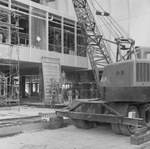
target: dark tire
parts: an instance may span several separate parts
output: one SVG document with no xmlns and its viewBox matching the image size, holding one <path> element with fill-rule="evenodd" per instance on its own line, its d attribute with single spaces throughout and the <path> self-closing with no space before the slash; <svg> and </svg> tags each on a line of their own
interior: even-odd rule
<svg viewBox="0 0 150 149">
<path fill-rule="evenodd" d="M 139 113 L 140 119 L 141 117 L 144 121 L 147 127 L 150 128 L 150 104 L 142 104 L 144 105 L 140 105 L 139 109 Z"/>
<path fill-rule="evenodd" d="M 78 125 L 79 120 L 77 119 L 71 119 L 72 124 L 77 128 L 81 128 L 79 124 Z"/>
<path fill-rule="evenodd" d="M 130 132 L 128 128 L 129 126 L 128 125 L 120 124 L 119 126 L 122 134 L 126 136 L 130 136 L 136 132 L 132 133 Z"/>
<path fill-rule="evenodd" d="M 117 124 L 111 123 L 111 127 L 113 131 L 117 134 L 121 135 L 122 134 L 120 129 L 119 124 Z"/>
<path fill-rule="evenodd" d="M 136 132 L 138 128 L 139 127 L 128 125 L 121 124 L 119 125 L 120 129 L 120 130 L 123 135 L 130 136 Z M 135 118 L 138 118 L 139 117 L 139 113 L 137 108 L 134 106 L 129 106 L 129 107 L 125 116 L 128 116 L 129 112 L 133 112 L 134 110 L 135 114 Z"/>
<path fill-rule="evenodd" d="M 95 123 L 96 122 L 84 120 L 78 120 L 78 124 L 80 128 L 85 129 L 90 129 L 94 127 Z"/>
</svg>

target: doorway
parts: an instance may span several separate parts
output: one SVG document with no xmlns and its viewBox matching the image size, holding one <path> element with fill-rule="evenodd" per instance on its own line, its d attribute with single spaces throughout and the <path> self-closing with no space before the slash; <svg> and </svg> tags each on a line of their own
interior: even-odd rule
<svg viewBox="0 0 150 149">
<path fill-rule="evenodd" d="M 39 75 L 27 75 L 25 76 L 24 77 L 25 86 L 24 89 L 24 97 L 25 101 L 34 102 L 39 102 Z"/>
</svg>

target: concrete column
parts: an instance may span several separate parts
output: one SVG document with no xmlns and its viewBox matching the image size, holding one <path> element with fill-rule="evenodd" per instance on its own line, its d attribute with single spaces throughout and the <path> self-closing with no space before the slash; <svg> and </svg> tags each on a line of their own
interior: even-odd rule
<svg viewBox="0 0 150 149">
<path fill-rule="evenodd" d="M 47 11 L 46 14 L 46 48 L 47 54 L 48 56 L 49 46 L 49 24 L 48 15 L 49 15 Z"/>
<path fill-rule="evenodd" d="M 77 22 L 74 22 L 74 38 L 75 50 L 75 54 L 77 57 Z"/>
<path fill-rule="evenodd" d="M 77 67 L 77 22 L 74 22 L 74 38 L 75 52 L 75 64 Z"/>
<path fill-rule="evenodd" d="M 6 40 L 7 44 L 10 44 L 11 42 L 11 29 L 9 25 L 8 30 L 8 37 L 7 38 L 9 39 Z M 8 18 L 8 23 L 11 24 L 11 15 L 9 13 Z M 11 0 L 9 0 L 8 6 L 11 11 Z"/>
<path fill-rule="evenodd" d="M 31 61 L 31 52 L 32 42 L 31 39 L 32 41 L 32 37 L 31 24 L 31 20 L 32 22 L 31 15 L 31 11 L 32 9 L 31 4 L 31 0 L 30 0 L 29 11 L 29 48 L 30 50 L 29 61 Z"/>
<path fill-rule="evenodd" d="M 65 18 L 61 17 L 61 53 L 64 53 L 64 19 Z"/>
</svg>

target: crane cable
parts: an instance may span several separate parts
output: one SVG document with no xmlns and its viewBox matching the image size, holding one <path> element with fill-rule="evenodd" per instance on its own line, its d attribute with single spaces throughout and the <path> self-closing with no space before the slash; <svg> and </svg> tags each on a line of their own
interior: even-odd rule
<svg viewBox="0 0 150 149">
<path fill-rule="evenodd" d="M 113 32 L 112 32 L 112 36 L 115 38 L 119 37 L 119 34 L 112 27 L 110 24 L 113 24 L 112 20 L 109 20 L 110 22 L 108 22 L 105 16 L 101 16 L 99 17 L 97 16 L 100 25 L 101 24 L 100 22 L 102 22 L 104 26 L 109 30 L 111 29 Z M 94 9 L 97 10 L 95 6 L 93 3 L 91 3 Z M 102 9 L 103 12 L 105 12 L 102 7 L 100 6 Z M 100 20 L 102 20 L 100 21 Z M 99 5 L 99 4 L 98 4 Z M 108 16 L 107 17 L 108 17 Z M 111 22 L 111 23 L 110 22 Z M 119 32 L 119 31 L 118 31 Z M 121 33 L 120 33 L 121 34 Z"/>
<path fill-rule="evenodd" d="M 115 55 L 114 52 L 111 48 L 110 44 L 104 40 L 103 42 L 106 44 L 108 52 L 109 52 L 110 58 L 112 55 L 115 59 Z M 99 31 L 101 31 L 101 33 L 105 39 L 105 34 L 104 34 L 102 29 L 100 25 L 98 26 L 100 29 Z M 94 8 L 95 8 L 92 2 L 90 1 L 92 0 L 89 1 Z M 98 22 L 100 24 L 99 19 Z M 109 29 L 107 25 L 108 31 Z M 111 57 L 112 61 L 114 60 L 112 59 Z M 113 34 L 115 33 L 111 33 Z M 114 36 L 115 36 L 116 35 L 114 35 Z M 111 53 L 111 54 L 110 55 L 110 53 Z"/>
<path fill-rule="evenodd" d="M 117 31 L 119 32 L 122 37 L 123 37 L 123 34 L 128 38 L 132 39 L 130 35 L 122 28 L 114 18 L 110 15 L 109 15 L 108 19 L 112 24 Z M 100 8 L 101 9 L 105 12 L 104 10 L 97 1 L 98 0 L 95 0 L 95 1 Z M 110 26 L 111 30 L 112 28 L 109 24 L 109 22 L 105 19 L 108 24 Z M 122 30 L 122 34 L 121 32 Z M 106 17 L 105 16 L 105 18 L 106 18 Z M 119 31 L 119 29 L 120 29 L 120 30 Z M 113 31 L 114 31 L 114 30 L 113 29 Z"/>
<path fill-rule="evenodd" d="M 115 26 L 115 24 L 111 18 L 110 20 L 110 15 L 107 17 L 104 16 L 100 17 L 97 18 L 103 18 L 108 26 L 110 27 L 111 30 L 112 28 L 112 30 L 116 35 L 118 38 L 120 33 L 121 36 L 123 36 L 123 35 L 119 29 Z M 95 1 L 100 8 L 101 8 L 104 13 L 105 11 L 104 10 L 97 1 L 98 0 L 95 0 Z M 112 23 L 113 26 L 111 26 Z M 117 31 L 118 31 L 118 33 L 116 32 Z M 95 9 L 96 9 L 96 8 L 95 7 Z M 107 18 L 107 19 L 106 20 L 106 18 Z M 108 23 L 108 21 L 109 21 L 109 22 Z M 114 27 L 115 28 L 113 28 L 113 27 Z M 116 38 L 117 37 L 115 37 L 115 38 Z M 116 31 L 115 30 L 116 29 Z"/>
</svg>

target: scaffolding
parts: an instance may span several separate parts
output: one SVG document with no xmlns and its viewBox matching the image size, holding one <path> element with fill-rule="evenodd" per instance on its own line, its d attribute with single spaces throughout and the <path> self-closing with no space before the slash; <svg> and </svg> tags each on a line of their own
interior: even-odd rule
<svg viewBox="0 0 150 149">
<path fill-rule="evenodd" d="M 19 88 L 20 82 L 20 72 L 19 53 L 19 30 L 22 28 L 19 28 L 19 22 L 20 14 L 19 14 L 16 12 L 6 8 L 2 7 L 0 7 L 0 44 L 1 44 L 9 46 L 9 49 L 7 54 L 1 56 L 0 59 L 1 63 L 0 64 L 0 102 L 5 104 L 5 105 L 10 107 L 10 104 L 14 103 L 18 103 L 18 108 L 20 104 L 20 92 Z M 16 52 L 16 58 L 13 58 L 13 53 Z M 4 67 L 5 65 L 5 69 L 1 69 L 3 65 Z"/>
</svg>

